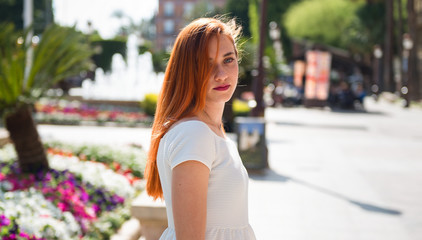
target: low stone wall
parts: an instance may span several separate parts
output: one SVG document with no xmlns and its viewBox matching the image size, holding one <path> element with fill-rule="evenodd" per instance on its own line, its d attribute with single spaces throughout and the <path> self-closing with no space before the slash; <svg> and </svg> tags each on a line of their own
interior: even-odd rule
<svg viewBox="0 0 422 240">
<path fill-rule="evenodd" d="M 158 200 L 154 201 L 152 197 L 149 197 L 145 191 L 139 195 L 132 203 L 131 209 L 131 213 L 132 217 L 138 219 L 141 225 L 141 229 L 142 239 L 149 240 L 158 240 L 163 232 L 167 227 L 167 220 L 166 209 L 164 201 Z"/>
<path fill-rule="evenodd" d="M 0 147 L 1 147 L 10 142 L 9 135 L 8 131 L 2 128 L 0 128 Z"/>
</svg>

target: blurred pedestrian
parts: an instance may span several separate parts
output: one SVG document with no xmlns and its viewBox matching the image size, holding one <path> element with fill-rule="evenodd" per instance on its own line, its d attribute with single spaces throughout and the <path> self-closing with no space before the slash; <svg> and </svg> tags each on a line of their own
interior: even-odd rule
<svg viewBox="0 0 422 240">
<path fill-rule="evenodd" d="M 256 239 L 248 219 L 248 174 L 242 163 L 235 145 L 225 134 L 222 124 L 222 116 L 225 104 L 232 96 L 238 82 L 238 51 L 236 43 L 241 30 L 233 20 L 226 22 L 212 18 L 201 18 L 192 22 L 181 31 L 176 40 L 167 66 L 164 82 L 159 97 L 152 131 L 151 144 L 145 173 L 147 182 L 146 189 L 149 195 L 155 198 L 164 198 L 167 207 L 168 227 L 159 239 L 186 239 L 227 240 L 236 239 L 241 240 Z"/>
</svg>

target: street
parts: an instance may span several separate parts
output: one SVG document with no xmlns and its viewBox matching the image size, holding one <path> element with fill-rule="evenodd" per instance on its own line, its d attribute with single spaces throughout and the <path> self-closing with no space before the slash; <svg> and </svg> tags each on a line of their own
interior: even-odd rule
<svg viewBox="0 0 422 240">
<path fill-rule="evenodd" d="M 250 222 L 258 239 L 271 240 L 364 240 L 422 240 L 422 109 L 405 109 L 383 102 L 376 103 L 371 99 L 367 99 L 365 105 L 367 112 L 331 111 L 327 109 L 285 108 L 267 108 L 266 113 L 267 126 L 266 130 L 270 169 L 262 173 L 251 173 L 249 189 L 249 214 Z M 116 145 L 130 143 L 139 143 L 148 148 L 151 130 L 147 128 L 123 128 L 39 125 L 39 130 L 42 137 L 74 142 L 103 143 Z"/>
<path fill-rule="evenodd" d="M 326 110 L 297 108 L 287 109 L 268 109 L 266 113 L 270 168 L 266 176 L 251 176 L 250 197 L 250 205 L 255 207 L 250 210 L 251 223 L 255 229 L 258 239 L 322 239 L 353 240 L 362 239 L 397 240 L 422 239 L 422 111 L 414 109 L 408 110 L 382 103 L 375 104 L 371 99 L 367 99 L 366 106 L 368 113 L 344 112 L 333 112 Z M 255 194 L 262 191 L 265 195 Z"/>
</svg>

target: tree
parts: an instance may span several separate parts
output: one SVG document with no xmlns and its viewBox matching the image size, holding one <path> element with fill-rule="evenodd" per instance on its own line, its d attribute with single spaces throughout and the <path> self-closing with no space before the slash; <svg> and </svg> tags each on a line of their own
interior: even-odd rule
<svg viewBox="0 0 422 240">
<path fill-rule="evenodd" d="M 48 162 L 45 153 L 32 117 L 31 105 L 42 96 L 45 91 L 59 81 L 67 77 L 79 74 L 83 70 L 91 68 L 91 60 L 92 50 L 84 35 L 73 28 L 63 27 L 56 25 L 49 26 L 43 33 L 39 42 L 36 46 L 26 42 L 25 33 L 15 30 L 13 24 L 0 24 L 0 69 L 0 116 L 4 118 L 5 124 L 18 156 L 18 161 L 22 172 L 36 172 L 48 168 Z M 26 76 L 25 71 L 28 47 L 33 47 L 33 63 Z"/>
<path fill-rule="evenodd" d="M 254 34 L 251 33 L 251 26 L 253 23 L 258 24 L 255 20 L 250 18 L 251 16 L 250 14 L 254 12 L 258 13 L 261 0 L 228 0 L 225 7 L 225 11 L 231 16 L 237 18 L 238 22 L 242 25 L 243 29 L 243 35 L 246 37 L 250 37 Z M 289 56 L 291 52 L 290 47 L 289 37 L 284 25 L 283 16 L 293 4 L 301 0 L 284 0 L 282 1 L 268 1 L 267 16 L 268 22 L 275 21 L 279 26 L 282 32 L 281 39 L 283 46 L 283 51 Z M 250 10 L 250 6 L 258 8 L 253 11 Z M 269 40 L 267 35 L 268 42 Z"/>
<path fill-rule="evenodd" d="M 352 27 L 352 23 L 357 19 L 355 12 L 362 3 L 345 0 L 311 0 L 307 1 L 303 1 L 295 5 L 286 13 L 285 20 L 285 24 L 290 36 L 298 38 L 309 39 L 321 43 L 346 49 L 350 43 L 351 34 L 357 34 L 354 32 L 348 30 Z"/>
<path fill-rule="evenodd" d="M 354 38 L 349 40 L 351 44 L 350 47 L 353 52 L 357 52 L 366 53 L 372 54 L 373 47 L 377 44 L 380 45 L 384 41 L 385 25 L 385 2 L 367 3 L 358 8 L 356 12 L 357 19 L 352 23 L 353 25 L 352 29 L 357 32 L 355 34 L 351 33 L 348 35 Z"/>
<path fill-rule="evenodd" d="M 250 29 L 249 8 L 249 0 L 228 0 L 225 7 L 226 12 L 228 13 L 230 17 L 236 17 L 238 22 L 242 25 L 243 32 L 242 32 L 245 37 L 250 37 L 251 35 Z"/>
<path fill-rule="evenodd" d="M 13 23 L 17 29 L 23 29 L 23 20 L 22 16 L 23 8 L 23 2 L 25 1 L 19 0 L 0 0 L 0 22 L 9 22 Z M 38 0 L 34 2 L 34 20 L 33 25 L 34 33 L 38 34 L 42 33 L 47 26 L 52 23 L 54 18 L 53 14 L 52 5 L 52 0 Z"/>
</svg>

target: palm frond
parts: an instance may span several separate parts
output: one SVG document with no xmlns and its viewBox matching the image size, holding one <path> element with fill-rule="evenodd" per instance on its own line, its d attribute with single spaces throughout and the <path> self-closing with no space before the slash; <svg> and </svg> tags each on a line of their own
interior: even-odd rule
<svg viewBox="0 0 422 240">
<path fill-rule="evenodd" d="M 15 31 L 13 24 L 8 24 L 2 23 L 0 26 L 1 31 L 0 34 L 0 108 L 4 108 L 9 105 L 13 104 L 18 99 L 22 85 L 23 75 L 25 60 L 25 54 L 26 50 L 23 33 Z M 22 42 L 17 40 L 21 37 Z"/>
<path fill-rule="evenodd" d="M 64 78 L 79 74 L 82 70 L 88 70 L 92 66 L 91 57 L 93 53 L 87 38 L 81 33 L 70 27 L 64 27 L 54 24 L 49 26 L 41 36 L 39 44 L 34 47 L 33 58 L 32 63 L 26 83 L 24 83 L 25 60 L 27 56 L 27 50 L 25 42 L 18 44 L 18 37 L 25 39 L 25 33 L 16 32 L 12 24 L 0 24 L 0 59 L 0 108 L 11 107 L 16 106 L 19 101 L 39 98 L 49 88 Z"/>
</svg>

